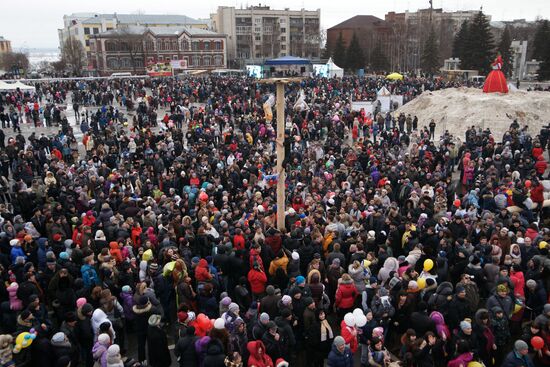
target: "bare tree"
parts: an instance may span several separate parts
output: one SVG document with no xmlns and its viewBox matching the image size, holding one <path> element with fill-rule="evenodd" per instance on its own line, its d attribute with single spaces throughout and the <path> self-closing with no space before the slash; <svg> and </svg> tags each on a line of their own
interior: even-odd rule
<svg viewBox="0 0 550 367">
<path fill-rule="evenodd" d="M 137 66 L 143 66 L 145 62 L 145 40 L 146 42 L 145 32 L 134 33 L 129 29 L 123 28 L 117 31 L 117 35 L 114 40 L 118 42 L 121 51 L 128 52 L 130 58 L 133 74 L 137 74 Z M 141 64 L 138 62 L 141 61 Z"/>
<path fill-rule="evenodd" d="M 69 37 L 63 45 L 62 50 L 62 59 L 66 64 L 74 76 L 81 76 L 85 65 L 85 51 L 80 41 L 73 37 Z"/>
<path fill-rule="evenodd" d="M 30 65 L 29 60 L 26 54 L 19 52 L 10 52 L 0 55 L 0 68 L 18 75 L 24 74 L 28 70 Z"/>
</svg>

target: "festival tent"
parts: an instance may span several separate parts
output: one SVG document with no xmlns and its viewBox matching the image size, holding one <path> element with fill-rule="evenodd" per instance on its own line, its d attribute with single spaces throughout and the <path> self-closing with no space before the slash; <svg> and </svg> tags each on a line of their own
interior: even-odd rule
<svg viewBox="0 0 550 367">
<path fill-rule="evenodd" d="M 15 85 L 17 89 L 18 88 L 23 91 L 35 91 L 35 87 L 26 85 L 19 81 L 18 80 L 15 84 L 14 82 L 14 87 Z"/>
<path fill-rule="evenodd" d="M 307 59 L 293 56 L 283 56 L 285 57 L 281 57 L 267 60 L 265 63 L 266 66 L 280 66 L 301 65 L 311 65 L 311 61 Z"/>
<path fill-rule="evenodd" d="M 18 88 L 13 84 L 7 83 L 3 81 L 0 81 L 0 91 L 14 91 Z"/>
<path fill-rule="evenodd" d="M 386 87 L 382 87 L 377 93 L 377 99 L 380 103 L 380 108 L 381 112 L 386 112 L 390 111 L 391 99 L 391 93 Z"/>
<path fill-rule="evenodd" d="M 329 77 L 343 77 L 344 74 L 344 70 L 333 62 L 332 58 L 329 58 L 328 62 L 327 63 L 328 73 Z"/>
<path fill-rule="evenodd" d="M 392 73 L 388 75 L 387 74 L 386 79 L 395 80 L 403 80 L 403 75 L 402 75 L 398 73 Z"/>
</svg>

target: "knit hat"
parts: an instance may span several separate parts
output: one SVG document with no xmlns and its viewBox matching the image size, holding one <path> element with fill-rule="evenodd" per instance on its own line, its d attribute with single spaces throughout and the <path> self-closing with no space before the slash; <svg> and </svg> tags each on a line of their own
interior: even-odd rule
<svg viewBox="0 0 550 367">
<path fill-rule="evenodd" d="M 158 270 L 158 266 L 159 267 L 157 263 L 151 263 L 150 265 L 149 263 L 149 268 L 151 271 L 155 271 Z"/>
<path fill-rule="evenodd" d="M 292 313 L 290 309 L 286 308 L 285 308 L 283 309 L 282 309 L 280 313 L 282 318 L 287 318 L 292 315 Z"/>
<path fill-rule="evenodd" d="M 305 297 L 304 300 L 304 304 L 306 307 L 312 304 L 313 303 L 314 303 L 313 299 L 310 297 Z"/>
<path fill-rule="evenodd" d="M 537 282 L 535 280 L 531 279 L 530 279 L 528 281 L 527 279 L 526 286 L 529 288 L 535 288 L 537 286 Z"/>
<path fill-rule="evenodd" d="M 472 327 L 471 328 L 471 323 L 468 321 L 464 320 L 460 322 L 460 329 L 463 331 L 467 329 L 471 329 Z"/>
<path fill-rule="evenodd" d="M 289 365 L 289 363 L 283 359 L 282 358 L 278 358 L 276 361 L 275 367 L 288 367 Z"/>
<path fill-rule="evenodd" d="M 98 230 L 95 235 L 94 239 L 97 240 L 105 240 L 105 236 L 103 231 L 102 230 Z"/>
<path fill-rule="evenodd" d="M 266 291 L 267 295 L 274 295 L 275 293 L 275 289 L 272 285 L 268 285 L 266 288 Z"/>
<path fill-rule="evenodd" d="M 222 305 L 227 307 L 228 306 L 230 305 L 232 301 L 230 297 L 226 296 L 227 297 L 222 298 L 221 303 Z"/>
<path fill-rule="evenodd" d="M 107 350 L 107 355 L 111 357 L 114 357 L 120 354 L 120 349 L 119 345 L 115 344 L 114 344 L 110 346 L 109 347 Z"/>
<path fill-rule="evenodd" d="M 334 338 L 334 342 L 333 342 L 336 347 L 341 347 L 339 346 L 345 345 L 345 339 L 341 336 L 337 336 Z"/>
<path fill-rule="evenodd" d="M 110 336 L 108 334 L 104 333 L 98 336 L 98 342 L 103 345 L 108 345 L 110 342 Z"/>
<path fill-rule="evenodd" d="M 29 234 L 28 234 L 24 236 L 24 240 L 28 242 L 32 241 L 32 236 Z"/>
<path fill-rule="evenodd" d="M 234 313 L 238 311 L 239 311 L 240 308 L 239 305 L 233 302 L 229 304 L 228 309 L 230 311 Z"/>
<path fill-rule="evenodd" d="M 497 287 L 497 292 L 508 292 L 508 287 L 504 284 L 499 284 Z"/>
<path fill-rule="evenodd" d="M 304 277 L 300 275 L 301 276 L 297 276 L 296 279 L 296 284 L 300 285 L 305 283 L 305 279 Z"/>
<path fill-rule="evenodd" d="M 526 350 L 528 349 L 528 345 L 525 341 L 521 340 L 517 340 L 514 344 L 514 349 L 519 352 L 519 351 Z"/>
<path fill-rule="evenodd" d="M 65 339 L 65 334 L 62 332 L 56 332 L 51 339 L 51 342 L 54 343 L 62 343 Z"/>
<path fill-rule="evenodd" d="M 284 295 L 282 298 L 282 304 L 287 306 L 291 304 L 292 300 L 292 298 L 288 295 Z"/>
<path fill-rule="evenodd" d="M 185 322 L 188 318 L 188 313 L 183 311 L 180 311 L 177 313 L 178 321 L 181 323 Z"/>
<path fill-rule="evenodd" d="M 465 288 L 462 286 L 458 285 L 455 290 L 455 293 L 458 294 L 465 292 Z"/>
<path fill-rule="evenodd" d="M 61 241 L 62 237 L 60 233 L 57 233 L 53 235 L 52 238 L 53 240 L 57 242 Z"/>
<path fill-rule="evenodd" d="M 130 293 L 131 291 L 131 287 L 128 285 L 124 285 L 122 288 L 122 292 L 126 293 Z"/>
<path fill-rule="evenodd" d="M 292 255 L 292 259 L 296 261 L 300 259 L 299 253 L 295 251 L 293 251 L 291 257 Z"/>
<path fill-rule="evenodd" d="M 265 323 L 269 322 L 270 318 L 268 314 L 264 312 L 260 315 L 260 322 L 264 324 L 267 324 Z"/>
<path fill-rule="evenodd" d="M 139 297 L 137 301 L 137 307 L 140 308 L 144 308 L 148 305 L 149 301 L 149 298 L 147 296 L 143 295 Z"/>
<path fill-rule="evenodd" d="M 78 298 L 76 302 L 76 307 L 79 308 L 80 308 L 86 304 L 87 302 L 86 298 L 82 297 L 80 298 Z"/>
<path fill-rule="evenodd" d="M 62 252 L 59 254 L 59 258 L 65 260 L 69 260 L 69 254 L 66 252 Z"/>
<path fill-rule="evenodd" d="M 419 287 L 417 282 L 413 280 L 412 280 L 408 282 L 408 288 L 413 289 L 418 289 Z"/>
<path fill-rule="evenodd" d="M 84 315 L 86 315 L 93 312 L 93 306 L 91 304 L 87 303 L 82 306 L 81 313 Z"/>
</svg>

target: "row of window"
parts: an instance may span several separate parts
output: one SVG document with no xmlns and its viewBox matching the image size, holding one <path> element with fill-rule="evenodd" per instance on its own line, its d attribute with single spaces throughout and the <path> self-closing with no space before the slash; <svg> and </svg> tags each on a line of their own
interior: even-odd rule
<svg viewBox="0 0 550 367">
<path fill-rule="evenodd" d="M 183 51 L 188 50 L 197 51 L 201 50 L 199 41 L 194 41 L 190 42 L 185 39 L 178 43 L 176 40 L 158 40 L 154 42 L 151 40 L 145 40 L 145 49 L 149 51 L 159 50 L 162 51 L 176 51 L 180 50 Z M 141 51 L 143 45 L 133 42 L 129 43 L 125 41 L 120 42 L 116 41 L 105 41 L 105 47 L 106 51 L 127 51 L 130 49 Z M 208 51 L 213 50 L 219 51 L 223 50 L 223 41 L 211 41 L 209 42 L 202 42 L 202 50 Z"/>
<path fill-rule="evenodd" d="M 113 57 L 107 57 L 107 67 L 112 70 L 117 69 L 130 69 L 135 66 L 137 68 L 145 66 L 142 58 L 134 58 L 134 65 L 132 65 L 132 59 L 128 57 L 119 58 Z M 218 55 L 213 57 L 209 56 L 198 56 L 196 55 L 191 57 L 190 61 L 187 65 L 196 67 L 199 66 L 223 66 L 223 57 Z M 166 62 L 170 62 L 170 58 L 166 57 Z M 149 62 L 154 62 L 150 57 Z"/>
</svg>

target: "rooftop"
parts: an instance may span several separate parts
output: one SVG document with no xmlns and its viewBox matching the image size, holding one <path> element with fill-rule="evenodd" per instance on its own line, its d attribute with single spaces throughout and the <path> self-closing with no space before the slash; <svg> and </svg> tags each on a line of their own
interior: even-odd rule
<svg viewBox="0 0 550 367">
<path fill-rule="evenodd" d="M 110 36 L 114 36 L 127 33 L 134 34 L 143 34 L 148 31 L 149 31 L 158 36 L 161 35 L 180 35 L 185 32 L 186 33 L 193 36 L 212 36 L 216 35 L 223 36 L 215 32 L 207 30 L 188 27 L 183 26 L 181 27 L 157 27 L 135 26 L 126 26 L 128 27 L 119 28 L 100 33 L 101 35 Z"/>
<path fill-rule="evenodd" d="M 385 26 L 390 27 L 389 23 L 377 17 L 370 15 L 358 15 L 348 19 L 328 29 L 342 29 L 355 28 L 359 28 L 367 26 Z"/>
<path fill-rule="evenodd" d="M 111 20 L 115 19 L 122 24 L 203 24 L 203 22 L 184 15 L 172 15 L 150 14 L 122 14 L 114 13 L 112 14 L 94 14 L 87 19 L 84 20 L 80 23 L 87 24 L 92 24 L 102 20 Z"/>
</svg>

